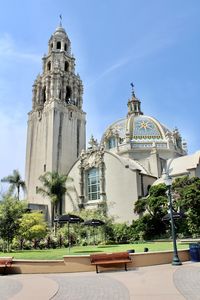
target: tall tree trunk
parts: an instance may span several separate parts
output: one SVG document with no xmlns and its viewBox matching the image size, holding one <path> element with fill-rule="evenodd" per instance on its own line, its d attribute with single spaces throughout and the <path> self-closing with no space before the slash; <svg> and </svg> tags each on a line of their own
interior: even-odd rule
<svg viewBox="0 0 200 300">
<path fill-rule="evenodd" d="M 52 203 L 51 208 L 51 222 L 52 228 L 54 226 L 54 222 L 55 212 L 55 205 L 56 204 Z"/>
<path fill-rule="evenodd" d="M 19 184 L 17 187 L 17 198 L 19 201 L 20 188 Z"/>
<path fill-rule="evenodd" d="M 59 214 L 62 215 L 62 196 L 59 201 Z"/>
</svg>

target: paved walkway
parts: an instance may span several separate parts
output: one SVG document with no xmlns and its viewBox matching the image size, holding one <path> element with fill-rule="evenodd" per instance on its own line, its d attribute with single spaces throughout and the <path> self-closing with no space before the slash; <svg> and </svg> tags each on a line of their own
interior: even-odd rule
<svg viewBox="0 0 200 300">
<path fill-rule="evenodd" d="M 123 271 L 108 271 L 97 274 L 94 272 L 81 273 L 49 274 L 32 274 L 34 275 L 25 274 L 0 276 L 0 300 L 50 300 L 102 300 L 155 300 L 159 299 L 164 300 L 179 300 L 183 299 L 192 300 L 200 300 L 200 263 L 194 263 L 188 262 L 180 266 L 164 265 L 138 268 L 127 272 Z"/>
</svg>

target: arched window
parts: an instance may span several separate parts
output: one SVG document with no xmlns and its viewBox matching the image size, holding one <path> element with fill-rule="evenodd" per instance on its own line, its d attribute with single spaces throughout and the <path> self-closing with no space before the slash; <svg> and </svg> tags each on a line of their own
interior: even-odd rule
<svg viewBox="0 0 200 300">
<path fill-rule="evenodd" d="M 69 64 L 66 60 L 65 62 L 65 71 L 68 71 L 69 65 Z"/>
<path fill-rule="evenodd" d="M 108 147 L 109 149 L 117 147 L 116 146 L 116 141 L 115 137 L 110 137 L 108 141 Z"/>
<path fill-rule="evenodd" d="M 50 60 L 47 64 L 47 70 L 50 71 L 51 69 L 51 62 Z"/>
<path fill-rule="evenodd" d="M 53 49 L 53 43 L 51 43 L 51 49 Z"/>
<path fill-rule="evenodd" d="M 80 99 L 78 97 L 76 100 L 76 106 L 79 107 L 80 107 Z"/>
<path fill-rule="evenodd" d="M 67 51 L 67 44 L 65 42 L 64 46 L 64 50 Z"/>
<path fill-rule="evenodd" d="M 57 43 L 57 48 L 56 46 L 57 49 L 61 49 L 61 42 L 59 40 Z"/>
<path fill-rule="evenodd" d="M 65 99 L 66 103 L 69 103 L 70 102 L 71 94 L 71 89 L 68 85 L 66 88 L 66 94 Z"/>
<path fill-rule="evenodd" d="M 44 86 L 42 90 L 42 100 L 44 104 L 46 100 L 46 86 Z"/>
<path fill-rule="evenodd" d="M 123 142 L 123 138 L 120 138 L 119 136 L 119 144 L 122 144 Z"/>
<path fill-rule="evenodd" d="M 93 200 L 97 200 L 100 199 L 100 184 L 99 173 L 99 169 L 97 168 L 90 168 L 92 169 L 88 170 L 87 177 L 87 193 L 88 199 L 89 201 Z"/>
<path fill-rule="evenodd" d="M 167 163 L 165 159 L 160 158 L 160 163 L 161 171 L 161 175 L 166 168 L 166 165 Z"/>
</svg>

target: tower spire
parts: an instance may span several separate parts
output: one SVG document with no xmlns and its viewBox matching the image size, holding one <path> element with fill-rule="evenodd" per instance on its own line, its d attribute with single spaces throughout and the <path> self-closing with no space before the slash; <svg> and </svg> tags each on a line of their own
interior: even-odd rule
<svg viewBox="0 0 200 300">
<path fill-rule="evenodd" d="M 59 17 L 60 21 L 59 26 L 62 27 L 62 14 L 60 14 Z"/>
<path fill-rule="evenodd" d="M 132 81 L 130 84 L 132 89 L 132 96 L 135 97 L 134 85 Z"/>
</svg>

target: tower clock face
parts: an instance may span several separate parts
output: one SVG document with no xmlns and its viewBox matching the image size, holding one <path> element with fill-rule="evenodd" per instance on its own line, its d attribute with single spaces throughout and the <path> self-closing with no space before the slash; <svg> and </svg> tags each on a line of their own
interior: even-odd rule
<svg viewBox="0 0 200 300">
<path fill-rule="evenodd" d="M 135 120 L 134 125 L 134 138 L 148 139 L 159 138 L 157 139 L 161 138 L 161 134 L 157 126 L 151 119 L 143 117 L 139 117 Z"/>
</svg>

